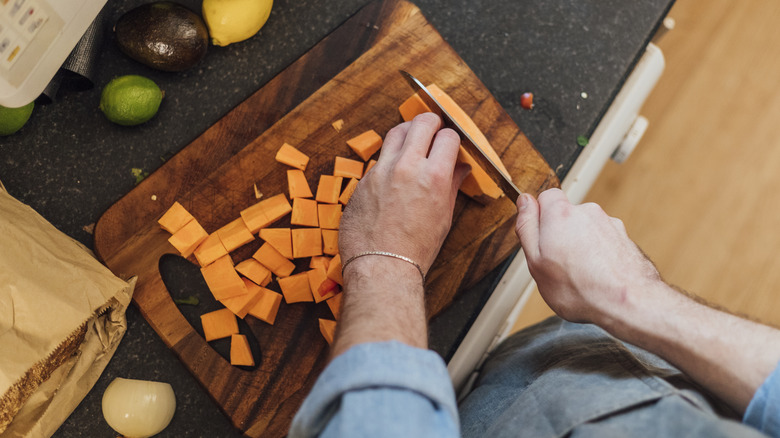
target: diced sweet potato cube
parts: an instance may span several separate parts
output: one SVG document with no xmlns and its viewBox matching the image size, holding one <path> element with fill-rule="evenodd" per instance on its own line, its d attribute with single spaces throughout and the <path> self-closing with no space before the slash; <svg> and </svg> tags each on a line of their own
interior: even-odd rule
<svg viewBox="0 0 780 438">
<path fill-rule="evenodd" d="M 236 316 L 228 308 L 224 308 L 201 315 L 201 321 L 206 341 L 210 341 L 227 337 L 239 332 Z"/>
<path fill-rule="evenodd" d="M 335 319 L 339 319 L 341 310 L 341 305 L 343 293 L 339 293 L 326 300 L 326 303 L 330 309 Z"/>
<path fill-rule="evenodd" d="M 239 217 L 216 231 L 226 250 L 230 252 L 254 240 L 254 237 L 245 224 L 242 218 Z"/>
<path fill-rule="evenodd" d="M 272 246 L 268 242 L 265 242 L 252 257 L 279 277 L 287 277 L 294 271 L 295 265 L 281 254 Z"/>
<path fill-rule="evenodd" d="M 337 203 L 340 195 L 343 178 L 341 177 L 329 175 L 321 175 L 320 178 L 315 199 L 319 202 L 333 204 Z"/>
<path fill-rule="evenodd" d="M 158 224 L 165 230 L 172 234 L 176 233 L 188 223 L 195 219 L 179 202 L 175 202 L 163 215 L 158 221 Z"/>
<path fill-rule="evenodd" d="M 284 143 L 277 153 L 275 159 L 279 162 L 303 171 L 306 167 L 309 161 L 309 157 L 291 145 Z"/>
<path fill-rule="evenodd" d="M 381 148 L 383 141 L 381 137 L 373 130 L 369 130 L 351 139 L 347 140 L 348 145 L 364 162 L 369 160 L 371 156 Z"/>
<path fill-rule="evenodd" d="M 338 240 L 338 230 L 334 230 L 322 229 L 323 253 L 329 255 L 336 255 L 339 253 Z"/>
<path fill-rule="evenodd" d="M 318 256 L 322 255 L 322 239 L 321 230 L 318 228 L 303 228 L 291 230 L 293 250 L 293 254 L 294 258 L 298 258 Z"/>
<path fill-rule="evenodd" d="M 339 203 L 346 205 L 357 187 L 359 181 L 354 178 L 350 179 L 339 198 Z"/>
<path fill-rule="evenodd" d="M 245 285 L 233 266 L 232 261 L 229 255 L 225 255 L 207 266 L 201 268 L 201 272 L 210 290 L 216 299 L 220 301 L 231 297 L 246 294 L 246 289 Z"/>
<path fill-rule="evenodd" d="M 343 177 L 360 179 L 363 174 L 364 163 L 359 161 L 337 156 L 335 159 L 333 175 Z"/>
<path fill-rule="evenodd" d="M 254 366 L 255 364 L 248 341 L 245 335 L 237 334 L 233 334 L 231 338 L 230 359 L 231 365 L 238 366 Z"/>
<path fill-rule="evenodd" d="M 249 310 L 249 314 L 269 324 L 273 325 L 282 299 L 282 295 L 266 288 L 262 288 L 259 301 Z"/>
<path fill-rule="evenodd" d="M 289 304 L 300 302 L 313 302 L 313 296 L 309 284 L 307 272 L 297 274 L 284 278 L 280 278 L 278 282 L 285 300 Z"/>
<path fill-rule="evenodd" d="M 319 222 L 319 227 L 321 228 L 334 230 L 339 228 L 339 224 L 342 214 L 342 208 L 340 204 L 319 204 L 317 207 L 317 211 Z"/>
<path fill-rule="evenodd" d="M 291 199 L 300 198 L 311 198 L 313 195 L 307 180 L 303 172 L 298 169 L 287 170 L 287 174 L 289 191 L 289 195 Z"/>
<path fill-rule="evenodd" d="M 316 257 L 311 257 L 309 265 L 309 269 L 320 268 L 327 270 L 331 257 L 325 256 L 314 256 Z"/>
<path fill-rule="evenodd" d="M 263 200 L 252 206 L 245 209 L 240 212 L 241 216 L 250 232 L 254 234 L 261 228 L 263 228 L 275 222 L 290 212 L 292 208 L 290 204 L 287 200 L 284 194 L 279 194 Z"/>
<path fill-rule="evenodd" d="M 208 234 L 198 222 L 193 219 L 172 235 L 168 240 L 180 253 L 184 257 L 189 257 L 200 244 L 208 238 Z"/>
<path fill-rule="evenodd" d="M 271 282 L 272 278 L 272 272 L 255 259 L 250 258 L 241 262 L 235 266 L 235 270 L 259 286 L 265 286 Z"/>
<path fill-rule="evenodd" d="M 272 246 L 281 254 L 288 259 L 293 259 L 292 249 L 292 245 L 290 228 L 264 228 L 259 231 L 259 237 Z"/>
<path fill-rule="evenodd" d="M 249 310 L 260 298 L 261 287 L 253 282 L 245 278 L 242 278 L 246 288 L 247 292 L 244 294 L 220 300 L 221 303 L 238 317 L 243 319 L 245 317 Z"/>
<path fill-rule="evenodd" d="M 310 287 L 315 302 L 318 303 L 331 297 L 338 293 L 339 289 L 337 284 L 331 280 L 328 279 L 326 271 L 319 268 L 316 268 L 305 272 L 307 273 Z M 326 285 L 327 293 L 323 294 L 319 293 L 324 282 Z M 329 287 L 331 284 L 337 287 Z"/>
<path fill-rule="evenodd" d="M 219 237 L 216 233 L 211 233 L 198 247 L 194 252 L 194 254 L 200 265 L 203 267 L 228 254 L 228 251 L 226 250 Z"/>
<path fill-rule="evenodd" d="M 371 159 L 366 165 L 365 171 L 364 172 L 364 176 L 377 162 L 377 160 L 373 159 Z"/>
<path fill-rule="evenodd" d="M 344 125 L 344 120 L 342 119 L 341 119 L 334 121 L 332 124 L 333 128 L 338 132 L 342 129 Z"/>
<path fill-rule="evenodd" d="M 297 198 L 293 200 L 293 205 L 290 222 L 295 225 L 314 227 L 318 227 L 317 201 L 310 199 Z"/>
<path fill-rule="evenodd" d="M 430 112 L 431 110 L 418 94 L 416 92 L 411 96 L 399 106 L 399 111 L 404 121 L 410 121 L 416 116 L 423 113 Z"/>
<path fill-rule="evenodd" d="M 329 345 L 332 345 L 335 335 L 337 322 L 335 321 L 323 319 L 319 319 L 319 326 L 321 333 Z"/>
<path fill-rule="evenodd" d="M 336 255 L 331 261 L 327 270 L 327 277 L 331 279 L 340 285 L 343 285 L 342 270 L 342 264 L 340 255 Z"/>
</svg>

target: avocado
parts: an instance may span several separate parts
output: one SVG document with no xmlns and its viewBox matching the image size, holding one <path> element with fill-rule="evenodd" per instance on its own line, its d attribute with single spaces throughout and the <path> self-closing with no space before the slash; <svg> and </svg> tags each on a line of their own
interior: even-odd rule
<svg viewBox="0 0 780 438">
<path fill-rule="evenodd" d="M 154 2 L 145 4 L 130 10 L 120 17 L 114 28 L 117 41 L 121 51 L 133 59 L 155 69 L 175 72 L 185 70 L 195 65 L 206 53 L 209 39 L 207 27 L 199 15 L 180 4 L 172 2 Z"/>
</svg>

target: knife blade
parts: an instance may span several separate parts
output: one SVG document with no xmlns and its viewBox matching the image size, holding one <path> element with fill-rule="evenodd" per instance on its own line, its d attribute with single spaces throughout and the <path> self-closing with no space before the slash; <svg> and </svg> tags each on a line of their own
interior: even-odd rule
<svg viewBox="0 0 780 438">
<path fill-rule="evenodd" d="M 520 191 L 511 180 L 479 147 L 465 131 L 433 96 L 423 84 L 413 76 L 406 71 L 400 70 L 401 74 L 429 108 L 441 118 L 443 126 L 454 130 L 461 137 L 461 144 L 464 148 L 485 171 L 490 177 L 515 204 L 521 193 Z"/>
</svg>

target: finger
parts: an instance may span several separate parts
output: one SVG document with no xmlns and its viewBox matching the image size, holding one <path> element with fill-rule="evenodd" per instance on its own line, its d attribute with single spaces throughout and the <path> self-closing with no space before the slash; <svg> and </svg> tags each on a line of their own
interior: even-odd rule
<svg viewBox="0 0 780 438">
<path fill-rule="evenodd" d="M 412 120 L 411 125 L 405 139 L 401 153 L 404 156 L 408 156 L 411 158 L 425 158 L 428 154 L 432 141 L 440 126 L 440 121 L 439 117 L 432 113 L 425 113 L 417 116 Z"/>
<path fill-rule="evenodd" d="M 471 171 L 471 166 L 466 163 L 456 163 L 454 170 L 452 181 L 451 191 L 450 196 L 451 205 L 454 205 L 456 196 L 460 186 L 462 185 L 463 181 L 468 175 Z"/>
<path fill-rule="evenodd" d="M 451 174 L 454 169 L 457 159 L 460 147 L 460 138 L 454 130 L 446 128 L 436 133 L 428 155 L 430 166 L 436 171 L 443 171 L 445 170 Z"/>
<path fill-rule="evenodd" d="M 396 126 L 389 131 L 385 137 L 383 144 L 380 150 L 380 155 L 377 161 L 391 161 L 399 155 L 411 125 L 411 122 L 405 122 Z"/>
<path fill-rule="evenodd" d="M 519 196 L 517 202 L 518 214 L 515 226 L 515 231 L 519 238 L 527 260 L 532 263 L 538 259 L 539 255 L 540 213 L 540 205 L 530 194 L 524 193 Z"/>
<path fill-rule="evenodd" d="M 538 200 L 539 205 L 546 205 L 551 204 L 557 202 L 564 202 L 569 203 L 568 199 L 563 191 L 557 188 L 553 188 L 544 191 L 539 195 Z"/>
</svg>

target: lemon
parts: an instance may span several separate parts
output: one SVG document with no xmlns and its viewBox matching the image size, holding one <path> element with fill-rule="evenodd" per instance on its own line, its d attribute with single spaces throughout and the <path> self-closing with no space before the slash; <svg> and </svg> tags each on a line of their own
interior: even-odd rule
<svg viewBox="0 0 780 438">
<path fill-rule="evenodd" d="M 103 89 L 99 108 L 109 120 L 120 125 L 127 126 L 137 125 L 145 122 L 154 117 L 159 108 L 163 95 L 159 87 L 150 79 L 136 75 L 125 75 L 112 80 Z"/>
<path fill-rule="evenodd" d="M 7 136 L 13 134 L 22 128 L 31 116 L 35 102 L 31 102 L 28 104 L 18 108 L 9 108 L 0 106 L 0 136 Z"/>
<path fill-rule="evenodd" d="M 232 43 L 243 41 L 255 35 L 266 22 L 269 17 L 274 0 L 204 0 L 202 6 L 202 13 L 214 45 L 221 46 L 226 46 Z"/>
</svg>

